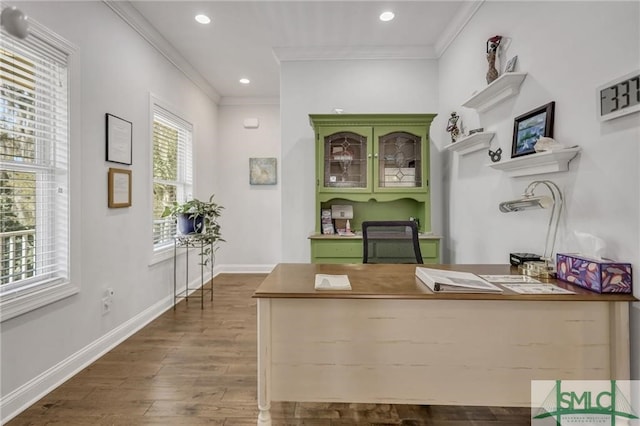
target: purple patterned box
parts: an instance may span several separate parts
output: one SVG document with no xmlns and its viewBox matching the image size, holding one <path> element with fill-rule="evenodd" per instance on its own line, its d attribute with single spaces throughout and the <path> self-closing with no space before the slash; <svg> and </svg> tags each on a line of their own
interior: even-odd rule
<svg viewBox="0 0 640 426">
<path fill-rule="evenodd" d="M 632 272 L 630 263 L 621 263 L 606 259 L 598 260 L 581 256 L 577 254 L 563 254 L 557 253 L 557 278 L 599 293 L 632 293 Z"/>
</svg>

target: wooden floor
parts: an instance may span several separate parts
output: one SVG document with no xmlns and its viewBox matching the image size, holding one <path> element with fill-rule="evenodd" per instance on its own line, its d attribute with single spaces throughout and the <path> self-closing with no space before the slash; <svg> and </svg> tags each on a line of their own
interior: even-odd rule
<svg viewBox="0 0 640 426">
<path fill-rule="evenodd" d="M 256 385 L 256 301 L 250 297 L 265 276 L 260 274 L 223 274 L 214 279 L 214 302 L 206 301 L 204 311 L 200 307 L 200 300 L 192 299 L 188 304 L 182 301 L 175 311 L 170 310 L 9 422 L 8 426 L 33 425 L 256 425 L 257 414 Z M 530 424 L 530 408 L 472 407 L 354 404 L 320 404 L 285 402 L 272 404 L 273 425 L 427 425 L 450 426 L 475 425 L 513 426 Z"/>
</svg>

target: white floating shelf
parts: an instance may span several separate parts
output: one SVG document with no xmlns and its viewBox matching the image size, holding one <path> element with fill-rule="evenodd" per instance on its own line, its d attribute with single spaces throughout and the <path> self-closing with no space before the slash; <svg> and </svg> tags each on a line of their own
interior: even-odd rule
<svg viewBox="0 0 640 426">
<path fill-rule="evenodd" d="M 495 134 L 495 132 L 478 132 L 463 138 L 455 142 L 450 144 L 445 147 L 446 150 L 458 152 L 461 155 L 467 154 L 473 152 L 484 149 L 488 149 Z"/>
<path fill-rule="evenodd" d="M 519 93 L 520 87 L 527 73 L 523 72 L 510 72 L 505 73 L 490 84 L 463 103 L 462 106 L 475 109 L 479 112 L 485 111 L 491 108 L 497 104 Z"/>
<path fill-rule="evenodd" d="M 489 164 L 487 165 L 495 169 L 504 171 L 513 177 L 533 175 L 556 172 L 567 171 L 569 162 L 577 155 L 580 150 L 579 146 L 561 150 L 537 153 Z"/>
</svg>

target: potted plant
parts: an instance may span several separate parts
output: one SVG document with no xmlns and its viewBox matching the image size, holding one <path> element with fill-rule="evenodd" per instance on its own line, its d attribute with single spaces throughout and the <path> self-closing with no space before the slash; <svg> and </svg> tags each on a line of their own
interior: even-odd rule
<svg viewBox="0 0 640 426">
<path fill-rule="evenodd" d="M 202 258 L 202 263 L 206 265 L 213 257 L 214 252 L 217 248 L 215 243 L 226 241 L 222 238 L 221 231 L 221 227 L 218 220 L 224 207 L 213 201 L 214 194 L 206 201 L 202 201 L 196 198 L 187 201 L 183 203 L 173 202 L 164 208 L 161 217 L 174 217 L 177 222 L 177 227 L 179 232 L 183 237 L 179 243 L 194 247 L 198 246 L 202 248 L 200 255 Z"/>
</svg>

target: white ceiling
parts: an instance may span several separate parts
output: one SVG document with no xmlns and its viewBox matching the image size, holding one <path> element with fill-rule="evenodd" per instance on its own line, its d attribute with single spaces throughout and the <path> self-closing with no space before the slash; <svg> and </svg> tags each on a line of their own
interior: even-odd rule
<svg viewBox="0 0 640 426">
<path fill-rule="evenodd" d="M 371 59 L 392 58 L 437 58 L 482 2 L 474 0 L 464 1 L 355 1 L 210 1 L 131 1 L 124 16 L 129 22 L 136 21 L 138 31 L 155 33 L 154 44 L 174 53 L 167 55 L 185 71 L 195 76 L 194 81 L 210 88 L 209 92 L 222 99 L 240 97 L 277 99 L 279 95 L 279 65 L 282 60 L 301 60 L 355 58 Z M 384 10 L 393 10 L 396 19 L 383 23 L 377 18 Z M 194 15 L 204 13 L 213 20 L 209 25 L 195 23 Z M 250 78 L 251 84 L 243 85 L 237 81 L 242 77 Z"/>
</svg>

